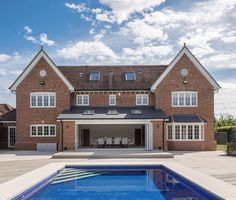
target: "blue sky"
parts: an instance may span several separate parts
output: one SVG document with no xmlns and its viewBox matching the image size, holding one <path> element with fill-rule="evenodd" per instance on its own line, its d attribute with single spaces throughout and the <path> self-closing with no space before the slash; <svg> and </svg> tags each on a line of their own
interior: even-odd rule
<svg viewBox="0 0 236 200">
<path fill-rule="evenodd" d="M 168 64 L 178 52 L 185 42 L 193 53 L 219 83 L 222 87 L 221 91 L 215 95 L 215 109 L 217 116 L 221 113 L 231 113 L 236 115 L 236 0 L 180 0 L 98 0 L 50 0 L 2 0 L 0 8 L 0 82 L 0 102 L 15 105 L 15 96 L 7 89 L 35 55 L 42 45 L 51 58 L 59 65 L 100 64 Z"/>
</svg>

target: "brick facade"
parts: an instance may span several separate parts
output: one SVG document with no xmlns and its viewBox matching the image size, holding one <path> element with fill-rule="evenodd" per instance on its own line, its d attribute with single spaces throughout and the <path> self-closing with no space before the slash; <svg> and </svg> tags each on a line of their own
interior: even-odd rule
<svg viewBox="0 0 236 200">
<path fill-rule="evenodd" d="M 17 87 L 16 92 L 16 105 L 17 109 L 16 120 L 16 141 L 15 148 L 18 150 L 36 150 L 36 143 L 57 143 L 59 151 L 61 148 L 61 134 L 63 131 L 63 146 L 70 150 L 75 149 L 75 121 L 63 121 L 63 127 L 57 119 L 58 115 L 64 110 L 76 105 L 76 94 L 82 93 L 89 94 L 89 106 L 109 106 L 109 91 L 91 93 L 87 91 L 80 90 L 70 93 L 68 87 L 43 57 L 42 57 L 28 74 Z M 207 79 L 202 74 L 185 54 L 184 54 L 172 69 L 156 88 L 154 92 L 146 90 L 149 95 L 149 106 L 153 106 L 161 109 L 168 115 L 177 113 L 180 114 L 198 114 L 208 122 L 204 127 L 205 132 L 204 141 L 166 141 L 166 136 L 164 137 L 166 129 L 166 122 L 160 121 L 152 121 L 153 127 L 153 145 L 154 149 L 175 150 L 214 150 L 216 145 L 214 139 L 214 91 L 213 87 Z M 172 91 L 198 91 L 198 106 L 189 108 L 172 107 L 171 98 Z M 30 108 L 30 92 L 56 92 L 56 108 Z M 35 124 L 56 124 L 56 137 L 30 137 L 30 125 Z M 137 90 L 129 90 L 125 91 L 116 91 L 116 106 L 124 107 L 127 106 L 136 106 L 136 94 Z M 180 73 L 183 67 L 188 69 L 187 84 L 183 84 L 183 78 Z M 47 75 L 43 78 L 39 76 L 39 72 L 43 69 L 47 71 Z M 40 81 L 45 81 L 44 85 L 40 85 Z"/>
<path fill-rule="evenodd" d="M 16 93 L 16 105 L 17 109 L 16 120 L 17 125 L 16 130 L 16 141 L 15 148 L 18 150 L 24 149 L 25 150 L 32 150 L 36 149 L 36 143 L 59 143 L 60 131 L 60 125 L 56 118 L 64 109 L 68 109 L 70 106 L 70 93 L 67 86 L 65 84 L 58 76 L 55 72 L 49 65 L 43 57 L 39 61 L 31 71 L 25 78 L 17 88 Z M 56 108 L 30 108 L 30 92 L 56 92 Z M 30 124 L 56 124 L 56 137 L 30 137 Z M 46 70 L 47 74 L 45 78 L 40 78 L 39 73 L 42 69 Z M 41 80 L 45 81 L 45 85 L 39 85 Z"/>
<path fill-rule="evenodd" d="M 169 150 L 180 150 L 182 145 L 184 150 L 215 150 L 216 144 L 214 138 L 214 91 L 211 84 L 209 82 L 200 72 L 186 55 L 182 55 L 184 56 L 177 62 L 175 66 L 168 74 L 156 89 L 155 96 L 156 94 L 156 106 L 164 110 L 167 115 L 178 113 L 181 114 L 197 114 L 203 117 L 207 122 L 204 128 L 205 130 L 205 142 L 199 142 L 195 141 L 191 142 L 183 142 L 179 141 L 173 142 L 168 142 Z M 198 95 L 198 107 L 172 107 L 172 91 L 197 91 Z M 183 67 L 188 70 L 188 75 L 186 79 L 188 83 L 186 84 L 183 83 L 183 79 L 180 72 Z"/>
</svg>

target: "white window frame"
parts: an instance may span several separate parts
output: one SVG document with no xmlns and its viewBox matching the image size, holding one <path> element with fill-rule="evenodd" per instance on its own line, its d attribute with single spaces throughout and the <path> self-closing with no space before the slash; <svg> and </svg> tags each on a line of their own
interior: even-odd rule
<svg viewBox="0 0 236 200">
<path fill-rule="evenodd" d="M 109 95 L 109 106 L 116 106 L 116 95 Z M 114 100 L 114 103 L 112 103 L 112 100 Z M 112 99 L 113 98 L 115 99 Z"/>
<path fill-rule="evenodd" d="M 136 97 L 136 105 L 139 105 L 137 106 L 142 105 L 149 105 L 149 95 L 147 94 L 137 94 Z M 141 103 L 138 103 L 138 98 L 141 97 Z M 144 103 L 144 97 L 147 98 L 147 103 Z"/>
<path fill-rule="evenodd" d="M 128 81 L 132 81 L 136 80 L 136 76 L 135 72 L 129 71 L 131 72 L 125 72 L 125 80 Z M 134 75 L 134 79 L 130 80 L 128 78 L 128 73 L 133 73 Z"/>
<path fill-rule="evenodd" d="M 171 98 L 172 106 L 173 107 L 198 107 L 198 93 L 195 91 L 173 91 L 172 94 Z M 186 96 L 187 94 L 190 95 L 190 105 L 186 105 Z M 196 96 L 196 105 L 193 105 L 192 102 L 192 97 L 194 93 Z M 183 95 L 183 101 L 184 99 L 183 105 L 180 105 L 180 96 Z M 174 97 L 177 96 L 177 105 L 174 105 Z"/>
<path fill-rule="evenodd" d="M 54 92 L 31 92 L 30 95 L 30 108 L 55 108 L 56 106 L 56 93 Z M 38 96 L 42 96 L 42 106 L 38 106 Z M 32 103 L 32 97 L 35 96 L 36 98 L 36 106 L 33 106 Z M 46 107 L 44 104 L 44 97 L 47 96 L 48 98 L 48 104 Z M 50 104 L 50 97 L 53 96 L 54 98 L 54 104 L 52 107 Z"/>
<path fill-rule="evenodd" d="M 56 137 L 57 133 L 56 132 L 56 125 L 52 124 L 34 124 L 30 125 L 30 137 Z M 48 127 L 49 133 L 48 135 L 44 135 L 44 127 Z M 51 135 L 50 132 L 51 127 L 54 127 L 55 131 L 55 135 Z M 36 127 L 36 135 L 32 135 L 32 127 Z M 42 127 L 42 135 L 38 135 L 38 127 Z"/>
<path fill-rule="evenodd" d="M 169 141 L 204 141 L 204 130 L 205 126 L 204 128 L 205 123 L 168 123 L 166 126 L 166 140 Z M 175 128 L 176 124 L 178 126 L 180 126 L 180 139 L 176 139 L 175 134 Z M 192 139 L 188 139 L 188 126 L 192 126 L 193 130 L 192 128 Z M 186 126 L 186 138 L 184 139 L 182 139 L 182 126 Z M 172 126 L 172 139 L 169 139 L 168 136 L 168 126 Z M 199 138 L 197 139 L 195 139 L 195 128 L 193 127 L 198 126 L 199 128 Z"/>
<path fill-rule="evenodd" d="M 76 97 L 76 102 L 77 106 L 89 106 L 89 95 L 78 95 Z M 84 97 L 86 96 L 88 98 L 88 102 L 86 105 L 84 102 Z M 78 97 L 81 96 L 82 98 L 82 104 L 79 104 Z"/>
<path fill-rule="evenodd" d="M 14 145 L 10 145 L 10 129 L 15 129 L 15 140 L 16 138 L 16 126 L 8 126 L 8 148 L 14 147 Z"/>
<path fill-rule="evenodd" d="M 100 79 L 100 72 L 98 72 L 94 71 L 96 72 L 91 72 L 90 75 L 90 81 L 99 81 Z M 92 78 L 92 74 L 94 74 L 97 73 L 98 75 L 98 79 L 97 80 L 93 80 Z"/>
</svg>

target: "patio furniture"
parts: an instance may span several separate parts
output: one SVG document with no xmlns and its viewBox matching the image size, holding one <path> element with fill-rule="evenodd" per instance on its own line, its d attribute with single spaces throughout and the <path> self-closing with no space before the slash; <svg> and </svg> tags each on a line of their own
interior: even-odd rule
<svg viewBox="0 0 236 200">
<path fill-rule="evenodd" d="M 104 147 L 105 143 L 104 138 L 98 138 L 98 146 L 100 147 Z"/>
<path fill-rule="evenodd" d="M 122 138 L 122 147 L 128 147 L 128 138 L 124 137 L 126 138 Z"/>
<path fill-rule="evenodd" d="M 112 142 L 112 138 L 107 138 L 106 141 L 106 145 L 107 147 L 111 147 L 113 143 Z"/>
<path fill-rule="evenodd" d="M 119 138 L 115 138 L 114 141 L 114 145 L 120 147 L 121 139 Z"/>
<path fill-rule="evenodd" d="M 128 141 L 128 147 L 134 147 L 135 146 L 134 143 L 134 138 L 129 138 Z"/>
</svg>

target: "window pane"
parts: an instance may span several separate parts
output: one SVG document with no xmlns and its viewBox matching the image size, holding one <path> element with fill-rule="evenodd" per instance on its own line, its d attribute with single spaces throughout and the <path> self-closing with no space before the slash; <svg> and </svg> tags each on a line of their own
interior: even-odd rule
<svg viewBox="0 0 236 200">
<path fill-rule="evenodd" d="M 135 73 L 133 72 L 128 72 L 124 75 L 126 76 L 126 80 L 135 80 Z"/>
<path fill-rule="evenodd" d="M 38 126 L 38 135 L 43 135 L 43 127 L 42 126 Z"/>
<path fill-rule="evenodd" d="M 187 125 L 182 125 L 181 131 L 182 133 L 182 138 L 183 140 L 187 139 L 186 134 L 187 136 L 186 131 L 187 133 L 186 126 Z"/>
<path fill-rule="evenodd" d="M 142 103 L 142 99 L 141 95 L 137 95 L 137 105 L 141 105 Z"/>
<path fill-rule="evenodd" d="M 42 95 L 39 95 L 38 98 L 38 106 L 42 106 L 43 104 L 42 103 L 43 99 Z"/>
<path fill-rule="evenodd" d="M 181 126 L 177 125 L 175 127 L 175 139 L 178 140 L 180 139 L 180 127 Z"/>
<path fill-rule="evenodd" d="M 192 93 L 192 104 L 193 106 L 197 105 L 197 97 L 196 93 Z"/>
<path fill-rule="evenodd" d="M 143 95 L 143 105 L 148 105 L 148 99 L 147 95 Z"/>
<path fill-rule="evenodd" d="M 85 98 L 82 100 L 84 100 L 83 104 L 86 105 L 90 104 L 88 102 L 88 96 L 87 95 L 83 97 Z"/>
<path fill-rule="evenodd" d="M 172 140 L 173 139 L 172 136 L 172 126 L 168 126 L 168 140 Z"/>
<path fill-rule="evenodd" d="M 48 95 L 44 96 L 44 106 L 48 106 L 48 96 L 46 96 Z"/>
<path fill-rule="evenodd" d="M 50 95 L 50 106 L 53 107 L 55 106 L 55 96 L 54 95 Z"/>
<path fill-rule="evenodd" d="M 36 126 L 32 126 L 31 129 L 31 133 L 32 135 L 36 135 L 37 133 L 37 127 Z"/>
<path fill-rule="evenodd" d="M 192 125 L 188 125 L 188 139 L 192 140 L 193 138 L 193 126 Z"/>
<path fill-rule="evenodd" d="M 50 126 L 50 135 L 55 135 L 56 134 L 55 131 L 55 126 Z"/>
<path fill-rule="evenodd" d="M 190 93 L 186 93 L 185 96 L 185 104 L 186 106 L 190 106 Z"/>
<path fill-rule="evenodd" d="M 179 93 L 179 105 L 182 106 L 184 105 L 184 93 Z"/>
<path fill-rule="evenodd" d="M 31 106 L 36 106 L 36 96 L 31 96 Z"/>
<path fill-rule="evenodd" d="M 82 96 L 77 96 L 78 100 L 78 105 L 82 105 L 83 101 L 82 100 Z"/>
<path fill-rule="evenodd" d="M 90 73 L 90 80 L 100 80 L 100 73 L 98 72 L 94 72 Z"/>
<path fill-rule="evenodd" d="M 109 105 L 116 105 L 116 96 L 114 95 L 109 95 Z"/>
<path fill-rule="evenodd" d="M 172 104 L 175 106 L 179 105 L 178 104 L 178 94 L 177 93 L 173 93 L 173 95 Z"/>
<path fill-rule="evenodd" d="M 194 139 L 197 139 L 198 141 L 199 137 L 199 125 L 195 125 L 194 128 Z"/>
<path fill-rule="evenodd" d="M 44 135 L 49 135 L 49 127 L 48 126 L 44 126 Z"/>
</svg>

